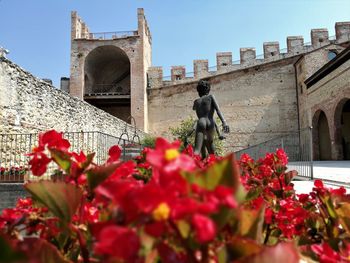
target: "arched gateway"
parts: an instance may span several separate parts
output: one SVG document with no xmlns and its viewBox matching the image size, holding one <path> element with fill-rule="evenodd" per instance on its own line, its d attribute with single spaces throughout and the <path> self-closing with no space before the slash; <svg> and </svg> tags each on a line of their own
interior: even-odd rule
<svg viewBox="0 0 350 263">
<path fill-rule="evenodd" d="M 332 158 L 331 153 L 331 143 L 329 129 L 328 121 L 326 116 L 324 112 L 320 110 L 314 114 L 313 121 L 313 131 L 314 159 L 317 160 L 331 160 Z"/>
<path fill-rule="evenodd" d="M 130 61 L 126 53 L 118 47 L 111 45 L 107 45 L 105 46 L 97 47 L 88 54 L 85 60 L 84 71 L 84 100 L 97 107 L 127 122 L 129 117 L 131 114 L 130 107 L 131 103 L 130 100 L 131 94 L 130 83 Z"/>
<path fill-rule="evenodd" d="M 350 160 L 350 99 L 348 98 L 343 98 L 338 104 L 335 110 L 334 116 L 335 138 L 335 143 L 338 147 L 340 150 L 339 159 L 344 160 Z"/>
</svg>

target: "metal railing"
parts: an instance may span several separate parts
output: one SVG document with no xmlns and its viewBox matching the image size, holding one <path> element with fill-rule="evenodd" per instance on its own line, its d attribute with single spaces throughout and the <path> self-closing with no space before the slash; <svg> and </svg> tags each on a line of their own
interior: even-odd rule
<svg viewBox="0 0 350 263">
<path fill-rule="evenodd" d="M 311 128 L 305 129 L 287 134 L 244 149 L 236 152 L 237 158 L 239 158 L 244 153 L 249 154 L 253 159 L 257 160 L 264 157 L 268 152 L 276 152 L 277 149 L 282 148 L 286 153 L 289 161 L 287 166 L 288 170 L 295 170 L 298 172 L 298 176 L 304 178 L 308 179 L 313 180 L 313 167 L 312 136 L 312 132 Z"/>
<path fill-rule="evenodd" d="M 130 95 L 130 89 L 127 89 L 120 86 L 116 84 L 96 84 L 92 86 L 94 87 L 87 88 L 85 92 L 84 96 L 90 96 L 109 95 Z"/>
<path fill-rule="evenodd" d="M 138 31 L 116 31 L 114 32 L 106 32 L 90 33 L 82 34 L 82 38 L 89 39 L 104 40 L 108 40 L 122 38 L 133 36 L 137 36 L 138 35 Z"/>
<path fill-rule="evenodd" d="M 22 182 L 26 180 L 46 179 L 55 178 L 60 175 L 56 168 L 58 168 L 56 164 L 52 162 L 49 166 L 45 175 L 39 178 L 30 174 L 28 163 L 30 158 L 27 154 L 33 151 L 31 150 L 38 145 L 38 133 L 32 133 L 28 134 L 0 134 L 0 183 L 18 182 Z M 95 152 L 94 163 L 101 164 L 105 162 L 108 158 L 108 151 L 111 146 L 118 145 L 122 147 L 122 159 L 125 160 L 132 158 L 142 149 L 139 141 L 128 140 L 130 138 L 123 138 L 114 136 L 100 132 L 67 132 L 62 135 L 71 143 L 70 151 L 74 151 L 78 153 L 82 151 L 86 154 Z"/>
</svg>

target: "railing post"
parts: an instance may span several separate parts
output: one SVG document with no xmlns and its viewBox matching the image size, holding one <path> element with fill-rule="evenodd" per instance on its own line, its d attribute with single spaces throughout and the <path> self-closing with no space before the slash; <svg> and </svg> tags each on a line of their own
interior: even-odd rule
<svg viewBox="0 0 350 263">
<path fill-rule="evenodd" d="M 310 153 L 310 170 L 311 180 L 315 179 L 313 177 L 313 144 L 312 131 L 313 127 L 311 125 L 309 128 L 309 143 L 310 151 L 309 149 Z"/>
<path fill-rule="evenodd" d="M 126 146 L 125 139 L 123 139 L 123 161 L 126 161 L 125 157 L 126 159 L 126 151 L 125 144 Z"/>
</svg>

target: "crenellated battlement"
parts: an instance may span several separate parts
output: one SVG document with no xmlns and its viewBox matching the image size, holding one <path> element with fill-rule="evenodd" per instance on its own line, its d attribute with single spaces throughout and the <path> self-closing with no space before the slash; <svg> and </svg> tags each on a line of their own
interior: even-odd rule
<svg viewBox="0 0 350 263">
<path fill-rule="evenodd" d="M 125 31 L 103 32 L 96 32 L 92 33 L 87 25 L 77 13 L 76 11 L 71 11 L 71 40 L 81 39 L 94 40 L 112 40 L 122 38 L 137 36 L 141 35 L 144 31 L 151 43 L 151 34 L 144 14 L 144 10 L 142 8 L 138 8 L 138 13 L 139 29 L 132 31 Z M 141 21 L 144 21 L 145 26 L 143 32 L 143 26 L 141 29 L 140 25 Z"/>
<path fill-rule="evenodd" d="M 84 21 L 78 15 L 76 11 L 72 11 L 71 14 L 71 40 L 85 38 L 89 38 L 90 34 L 90 31 L 88 27 Z"/>
<path fill-rule="evenodd" d="M 305 44 L 303 36 L 288 36 L 286 39 L 287 48 L 281 50 L 279 42 L 263 42 L 263 54 L 258 56 L 256 54 L 256 49 L 252 47 L 248 47 L 240 48 L 240 59 L 236 61 L 232 61 L 232 52 L 218 52 L 216 55 L 216 66 L 210 67 L 207 59 L 193 60 L 193 72 L 186 73 L 186 69 L 185 66 L 171 66 L 171 76 L 163 77 L 163 71 L 162 67 L 149 67 L 148 72 L 149 88 L 153 88 L 193 81 L 206 77 L 231 71 L 233 71 L 282 59 L 310 52 L 314 50 L 330 44 L 338 44 L 350 41 L 350 22 L 337 22 L 335 25 L 335 37 L 329 37 L 328 30 L 324 28 L 314 29 L 310 30 L 311 42 Z"/>
</svg>

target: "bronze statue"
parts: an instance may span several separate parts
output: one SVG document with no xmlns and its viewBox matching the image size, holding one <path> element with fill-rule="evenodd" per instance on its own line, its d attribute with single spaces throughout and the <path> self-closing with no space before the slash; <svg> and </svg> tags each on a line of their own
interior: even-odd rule
<svg viewBox="0 0 350 263">
<path fill-rule="evenodd" d="M 195 124 L 193 129 L 189 135 L 195 130 L 195 154 L 201 154 L 202 158 L 206 158 L 206 151 L 209 154 L 215 154 L 214 137 L 215 129 L 218 134 L 220 140 L 225 138 L 220 132 L 214 120 L 213 116 L 215 111 L 216 111 L 222 123 L 224 133 L 229 133 L 229 127 L 226 122 L 221 112 L 214 96 L 209 94 L 210 90 L 210 86 L 209 82 L 204 80 L 200 80 L 197 86 L 197 89 L 199 96 L 194 102 L 193 108 L 196 112 L 198 119 Z"/>
</svg>

